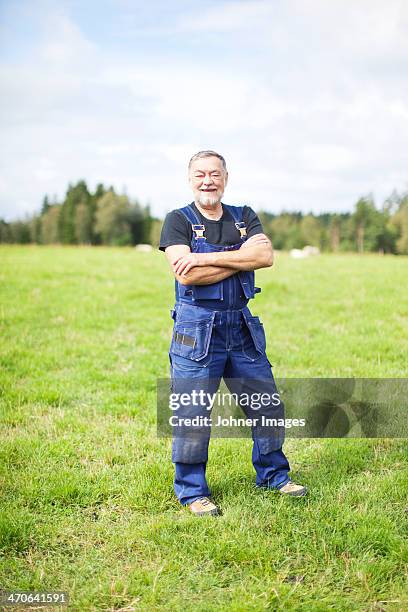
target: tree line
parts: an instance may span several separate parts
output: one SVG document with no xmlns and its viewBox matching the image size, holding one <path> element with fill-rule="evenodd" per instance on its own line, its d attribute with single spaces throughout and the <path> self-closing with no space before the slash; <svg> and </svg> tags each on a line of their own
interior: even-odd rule
<svg viewBox="0 0 408 612">
<path fill-rule="evenodd" d="M 323 213 L 316 215 L 312 214 L 290 213 L 283 212 L 277 215 L 265 212 L 258 213 L 266 233 L 271 239 L 276 249 L 289 250 L 293 248 L 302 248 L 307 245 L 318 246 L 322 251 L 335 252 L 339 251 L 374 252 L 401 254 L 408 254 L 408 192 L 401 194 L 395 191 L 385 201 L 381 207 L 377 209 L 372 196 L 361 197 L 356 203 L 353 212 L 341 213 Z"/>
<path fill-rule="evenodd" d="M 81 179 L 76 185 L 69 185 L 63 202 L 51 201 L 47 194 L 43 200 L 41 211 L 27 219 L 14 221 L 8 223 L 0 219 L 0 242 L 13 243 L 21 243 L 83 245 L 111 245 L 120 246 L 150 243 L 161 221 L 151 216 L 149 205 L 143 206 L 137 201 L 131 201 L 126 194 L 118 194 L 113 187 L 106 187 L 102 184 L 98 184 L 94 193 L 89 190 L 85 181 Z"/>
<path fill-rule="evenodd" d="M 63 202 L 51 201 L 48 196 L 44 197 L 40 212 L 26 219 L 9 222 L 0 219 L 0 243 L 11 243 L 109 245 L 122 246 L 146 243 L 158 246 L 162 221 L 151 215 L 150 207 L 141 205 L 137 200 L 133 201 L 125 194 L 117 194 L 113 188 L 99 184 L 94 193 L 89 190 L 85 181 L 80 180 L 76 185 L 69 185 Z M 408 254 L 408 192 L 400 194 L 394 191 L 379 208 L 371 196 L 362 197 L 356 202 L 353 212 L 337 213 L 306 214 L 299 212 L 283 212 L 276 214 L 263 211 L 258 212 L 266 234 L 270 237 L 275 248 L 285 250 L 311 245 L 329 252 L 348 251 Z"/>
</svg>

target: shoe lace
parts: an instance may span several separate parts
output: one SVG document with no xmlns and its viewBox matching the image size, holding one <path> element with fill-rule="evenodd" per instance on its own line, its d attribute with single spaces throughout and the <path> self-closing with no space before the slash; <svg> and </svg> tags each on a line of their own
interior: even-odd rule
<svg viewBox="0 0 408 612">
<path fill-rule="evenodd" d="M 209 505 L 210 501 L 205 497 L 201 497 L 203 498 L 199 498 L 200 503 L 204 506 Z"/>
<path fill-rule="evenodd" d="M 286 484 L 290 485 L 288 486 L 293 489 L 293 488 L 298 489 L 296 488 L 300 488 L 303 486 L 301 485 L 300 485 L 292 481 L 290 481 Z"/>
</svg>

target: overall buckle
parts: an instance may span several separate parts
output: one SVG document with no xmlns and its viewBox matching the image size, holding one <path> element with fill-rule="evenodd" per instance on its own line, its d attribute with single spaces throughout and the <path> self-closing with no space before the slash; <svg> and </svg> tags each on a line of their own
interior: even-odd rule
<svg viewBox="0 0 408 612">
<path fill-rule="evenodd" d="M 202 224 L 192 224 L 192 229 L 195 235 L 195 238 L 198 239 L 200 238 L 205 239 L 204 233 L 205 231 L 205 226 Z"/>
<path fill-rule="evenodd" d="M 235 222 L 235 226 L 238 230 L 240 233 L 240 237 L 241 239 L 247 236 L 246 226 L 244 222 Z"/>
</svg>

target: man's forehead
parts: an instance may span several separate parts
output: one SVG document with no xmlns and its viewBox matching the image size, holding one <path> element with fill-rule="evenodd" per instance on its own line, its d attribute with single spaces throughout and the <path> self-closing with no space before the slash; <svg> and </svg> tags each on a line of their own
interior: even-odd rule
<svg viewBox="0 0 408 612">
<path fill-rule="evenodd" d="M 204 171 L 219 170 L 223 170 L 223 166 L 222 162 L 218 157 L 212 156 L 213 157 L 200 158 L 193 161 L 190 168 L 190 171 L 198 171 L 202 170 Z"/>
</svg>

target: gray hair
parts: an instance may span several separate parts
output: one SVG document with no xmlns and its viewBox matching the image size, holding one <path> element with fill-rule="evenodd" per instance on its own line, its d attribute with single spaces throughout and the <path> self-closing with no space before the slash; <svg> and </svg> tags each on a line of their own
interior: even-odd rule
<svg viewBox="0 0 408 612">
<path fill-rule="evenodd" d="M 190 169 L 192 164 L 195 160 L 205 158 L 212 157 L 216 157 L 221 160 L 224 171 L 227 172 L 227 169 L 225 160 L 223 156 L 216 152 L 211 150 L 204 150 L 206 151 L 201 151 L 192 156 L 189 162 L 188 169 L 189 171 Z"/>
</svg>

